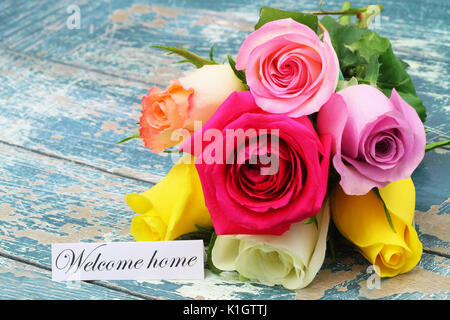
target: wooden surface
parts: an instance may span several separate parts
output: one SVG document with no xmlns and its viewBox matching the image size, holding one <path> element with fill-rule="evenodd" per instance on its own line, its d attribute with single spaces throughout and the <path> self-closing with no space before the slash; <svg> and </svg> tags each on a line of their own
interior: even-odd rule
<svg viewBox="0 0 450 320">
<path fill-rule="evenodd" d="M 241 43 L 256 23 L 260 6 L 269 5 L 283 9 L 316 10 L 319 1 L 244 1 L 240 0 L 144 1 L 107 0 L 91 1 L 27 1 L 5 0 L 0 2 L 0 299 L 331 299 L 450 299 L 450 152 L 442 149 L 429 152 L 413 176 L 417 191 L 416 226 L 425 251 L 420 262 L 410 273 L 383 280 L 380 289 L 368 289 L 366 282 L 370 275 L 367 271 L 368 263 L 357 254 L 339 246 L 335 263 L 328 256 L 319 275 L 308 288 L 296 292 L 240 281 L 229 274 L 220 277 L 207 272 L 205 281 L 98 281 L 71 283 L 52 283 L 50 272 L 50 243 L 59 242 L 100 241 L 130 241 L 129 228 L 133 213 L 125 203 L 124 193 L 145 191 L 167 173 L 172 164 L 170 157 L 150 153 L 138 140 L 115 146 L 117 141 L 136 132 L 141 98 L 151 86 L 163 86 L 191 68 L 149 46 L 154 44 L 169 45 L 180 44 L 206 57 L 213 43 L 219 61 L 225 61 L 226 53 L 236 54 Z M 419 95 L 428 109 L 428 143 L 450 137 L 449 73 L 450 57 L 449 2 L 437 0 L 391 1 L 380 1 L 386 9 L 374 27 L 382 35 L 391 39 L 395 52 L 411 66 L 409 70 Z M 67 8 L 74 3 L 80 7 L 81 29 L 69 29 Z M 325 1 L 324 8 L 338 10 L 341 1 Z M 353 1 L 355 6 L 373 3 L 369 1 Z"/>
</svg>

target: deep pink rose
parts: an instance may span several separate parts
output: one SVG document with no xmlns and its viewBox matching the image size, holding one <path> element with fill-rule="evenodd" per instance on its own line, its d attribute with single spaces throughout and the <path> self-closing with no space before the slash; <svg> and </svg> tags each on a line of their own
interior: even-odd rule
<svg viewBox="0 0 450 320">
<path fill-rule="evenodd" d="M 318 136 L 310 121 L 306 116 L 295 119 L 282 115 L 267 113 L 257 106 L 250 91 L 232 93 L 206 124 L 183 144 L 182 150 L 196 156 L 196 166 L 202 185 L 206 205 L 209 210 L 217 234 L 281 234 L 288 230 L 291 224 L 315 215 L 321 207 L 326 192 L 330 154 L 331 139 L 329 135 Z"/>
<path fill-rule="evenodd" d="M 327 103 L 323 106 L 318 115 L 318 129 L 321 134 L 331 134 L 333 138 L 332 149 L 333 163 L 335 168 L 341 177 L 340 184 L 347 195 L 362 195 L 367 193 L 374 187 L 384 187 L 391 182 L 409 178 L 423 159 L 426 141 L 424 127 L 416 111 L 393 89 L 390 100 L 378 89 L 368 85 L 359 85 L 346 88 L 333 95 Z"/>
<path fill-rule="evenodd" d="M 323 43 L 315 32 L 305 25 L 288 18 L 274 21 L 267 23 L 257 30 L 251 33 L 244 41 L 237 55 L 236 66 L 238 70 L 246 69 L 246 75 L 247 83 L 255 99 L 257 105 L 268 112 L 287 115 L 291 117 L 298 117 L 311 114 L 318 111 L 329 98 L 336 88 L 339 72 L 339 63 L 335 52 L 332 46 L 328 32 L 323 33 Z"/>
</svg>

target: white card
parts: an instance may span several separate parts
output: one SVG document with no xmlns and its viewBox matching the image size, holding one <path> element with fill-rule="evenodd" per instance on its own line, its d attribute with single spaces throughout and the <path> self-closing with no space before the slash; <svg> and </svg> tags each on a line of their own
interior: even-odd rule
<svg viewBox="0 0 450 320">
<path fill-rule="evenodd" d="M 198 279 L 204 279 L 204 246 L 202 240 L 178 240 L 172 241 L 130 242 L 84 243 L 64 243 L 52 244 L 52 281 L 99 280 L 144 280 L 177 279 L 191 280 Z"/>
</svg>

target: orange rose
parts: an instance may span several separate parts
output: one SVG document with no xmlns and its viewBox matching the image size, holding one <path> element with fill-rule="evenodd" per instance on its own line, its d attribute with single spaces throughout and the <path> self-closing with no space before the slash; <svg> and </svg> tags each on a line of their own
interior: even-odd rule
<svg viewBox="0 0 450 320">
<path fill-rule="evenodd" d="M 235 75 L 230 66 L 225 65 L 206 65 L 177 80 L 173 80 L 164 91 L 155 87 L 151 88 L 148 94 L 142 98 L 142 114 L 140 120 L 140 136 L 144 141 L 145 146 L 157 153 L 180 143 L 194 132 L 194 121 L 201 121 L 203 125 L 212 115 L 222 103 L 232 92 L 244 90 L 243 84 Z"/>
</svg>

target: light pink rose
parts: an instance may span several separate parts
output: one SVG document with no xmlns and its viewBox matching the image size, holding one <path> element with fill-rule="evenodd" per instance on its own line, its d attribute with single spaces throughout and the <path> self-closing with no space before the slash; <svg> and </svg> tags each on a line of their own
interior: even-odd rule
<svg viewBox="0 0 450 320">
<path fill-rule="evenodd" d="M 362 195 L 368 193 L 372 188 L 377 187 L 381 188 L 395 181 L 409 178 L 420 163 L 424 156 L 426 140 L 424 127 L 416 111 L 393 89 L 390 100 L 378 89 L 368 85 L 356 85 L 344 89 L 333 95 L 327 103 L 323 106 L 318 115 L 318 130 L 320 134 L 329 134 L 333 135 L 332 152 L 332 159 L 334 167 L 341 177 L 340 184 L 347 195 Z"/>
<path fill-rule="evenodd" d="M 337 84 L 339 72 L 339 62 L 330 40 L 328 32 L 323 33 L 323 43 L 313 30 L 289 18 L 269 22 L 250 34 L 243 43 L 237 55 L 236 67 L 239 71 L 245 69 L 247 83 L 255 99 L 257 106 L 270 113 L 285 114 L 291 117 L 298 117 L 311 114 L 318 111 L 335 90 Z"/>
</svg>

